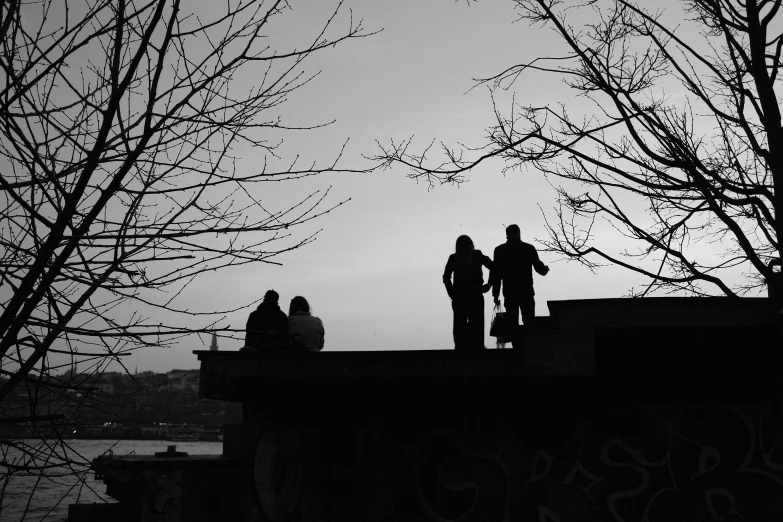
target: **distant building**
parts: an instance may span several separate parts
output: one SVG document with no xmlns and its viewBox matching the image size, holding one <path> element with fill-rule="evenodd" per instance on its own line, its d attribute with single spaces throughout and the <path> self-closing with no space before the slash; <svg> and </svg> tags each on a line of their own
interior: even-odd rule
<svg viewBox="0 0 783 522">
<path fill-rule="evenodd" d="M 213 332 L 212 341 L 210 348 L 210 351 L 218 351 L 217 336 L 215 332 Z"/>
<path fill-rule="evenodd" d="M 98 393 L 105 395 L 112 395 L 115 393 L 116 387 L 114 382 L 106 381 L 99 381 L 95 383 L 94 382 L 93 386 Z"/>
<path fill-rule="evenodd" d="M 133 396 L 135 411 L 148 413 L 153 411 L 153 406 L 150 399 L 151 399 L 149 394 L 134 394 Z"/>
<path fill-rule="evenodd" d="M 197 392 L 198 388 L 199 374 L 198 370 L 187 370 L 175 369 L 166 373 L 165 376 L 167 381 L 166 386 L 169 390 L 186 391 L 192 391 Z"/>
<path fill-rule="evenodd" d="M 197 371 L 195 370 L 191 370 L 173 369 L 165 374 L 167 380 L 171 381 L 175 380 L 179 380 L 185 377 L 189 374 Z"/>
</svg>

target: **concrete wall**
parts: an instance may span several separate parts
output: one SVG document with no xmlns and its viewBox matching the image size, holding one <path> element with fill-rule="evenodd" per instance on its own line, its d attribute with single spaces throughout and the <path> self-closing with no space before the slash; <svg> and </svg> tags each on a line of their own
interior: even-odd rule
<svg viewBox="0 0 783 522">
<path fill-rule="evenodd" d="M 243 402 L 243 424 L 226 427 L 224 455 L 242 462 L 241 489 L 235 493 L 245 521 L 390 521 L 541 522 L 717 520 L 783 521 L 783 394 L 778 352 L 783 345 L 780 317 L 769 311 L 765 300 L 679 299 L 565 301 L 549 303 L 551 318 L 529 326 L 525 350 L 460 354 L 453 352 L 327 352 L 283 359 L 248 353 L 197 352 L 202 362 L 201 397 Z"/>
</svg>

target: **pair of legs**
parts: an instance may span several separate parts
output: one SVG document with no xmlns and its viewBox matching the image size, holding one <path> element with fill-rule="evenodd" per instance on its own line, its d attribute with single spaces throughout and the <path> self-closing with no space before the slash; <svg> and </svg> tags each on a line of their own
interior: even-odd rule
<svg viewBox="0 0 783 522">
<path fill-rule="evenodd" d="M 522 332 L 519 326 L 519 316 L 521 311 L 523 324 L 529 325 L 535 315 L 535 301 L 533 295 L 510 298 L 504 299 L 504 305 L 506 312 L 505 316 L 508 321 L 508 325 L 511 335 L 512 346 L 516 349 L 523 348 Z"/>
<path fill-rule="evenodd" d="M 456 351 L 476 351 L 484 348 L 484 298 L 480 290 L 476 291 L 455 291 L 452 300 L 452 306 L 454 318 L 453 327 L 453 334 Z"/>
</svg>

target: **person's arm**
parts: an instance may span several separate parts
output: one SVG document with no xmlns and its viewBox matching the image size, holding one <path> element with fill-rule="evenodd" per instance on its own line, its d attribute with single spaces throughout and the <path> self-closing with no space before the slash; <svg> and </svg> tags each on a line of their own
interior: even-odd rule
<svg viewBox="0 0 783 522">
<path fill-rule="evenodd" d="M 301 316 L 295 317 L 289 317 L 289 342 L 293 353 L 299 354 L 310 351 L 310 350 L 305 341 L 307 333 L 307 324 L 301 322 Z"/>
<path fill-rule="evenodd" d="M 247 319 L 246 326 L 245 347 L 252 346 L 254 333 L 251 329 L 252 325 L 251 322 L 252 316 L 252 312 Z"/>
<path fill-rule="evenodd" d="M 490 272 L 490 275 L 493 267 L 493 263 L 491 257 L 487 256 L 482 253 L 482 257 L 481 261 L 483 266 L 487 268 Z"/>
<path fill-rule="evenodd" d="M 549 267 L 541 261 L 535 248 L 531 246 L 532 253 L 533 259 L 533 266 L 537 273 L 544 276 L 549 272 Z"/>
<path fill-rule="evenodd" d="M 318 321 L 320 325 L 320 338 L 318 350 L 322 350 L 324 348 L 325 340 L 325 329 L 324 329 L 322 321 L 319 319 Z"/>
<path fill-rule="evenodd" d="M 287 333 L 286 337 L 289 343 L 293 343 L 295 341 L 294 336 L 296 332 L 294 326 L 293 322 L 294 320 L 293 316 L 289 316 L 287 322 Z"/>
<path fill-rule="evenodd" d="M 278 315 L 277 334 L 278 340 L 282 343 L 288 342 L 288 319 L 284 312 L 279 311 Z"/>
<path fill-rule="evenodd" d="M 452 297 L 453 287 L 452 279 L 452 275 L 454 271 L 454 266 L 453 255 L 450 255 L 447 262 L 446 266 L 444 270 L 443 278 L 443 282 L 446 288 L 448 294 L 450 298 Z"/>
<path fill-rule="evenodd" d="M 489 276 L 487 284 L 483 285 L 482 289 L 482 293 L 489 291 L 492 285 L 490 280 L 492 271 L 493 264 L 491 259 L 487 256 L 482 253 L 481 259 L 482 265 L 488 269 L 490 276 Z"/>
<path fill-rule="evenodd" d="M 491 285 L 492 289 L 493 298 L 495 303 L 499 303 L 499 297 L 501 286 L 502 278 L 499 269 L 500 266 L 498 262 L 499 252 L 497 247 L 493 254 L 494 260 L 491 267 L 490 271 L 489 284 Z"/>
<path fill-rule="evenodd" d="M 261 346 L 263 339 L 263 331 L 259 323 L 263 320 L 259 317 L 260 311 L 256 310 L 249 314 L 246 326 L 246 330 L 245 345 L 257 348 Z"/>
</svg>

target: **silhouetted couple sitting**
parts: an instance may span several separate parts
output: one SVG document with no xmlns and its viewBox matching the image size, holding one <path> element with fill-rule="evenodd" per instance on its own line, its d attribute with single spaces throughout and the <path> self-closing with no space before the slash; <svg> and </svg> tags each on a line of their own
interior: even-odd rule
<svg viewBox="0 0 783 522">
<path fill-rule="evenodd" d="M 535 315 L 535 306 L 532 269 L 541 275 L 546 275 L 550 269 L 541 262 L 535 247 L 521 241 L 519 226 L 511 225 L 506 228 L 506 242 L 494 249 L 494 261 L 475 248 L 472 240 L 465 234 L 456 240 L 455 253 L 449 256 L 443 276 L 443 281 L 452 303 L 454 317 L 453 330 L 455 349 L 459 351 L 476 351 L 484 349 L 484 294 L 492 288 L 495 305 L 500 306 L 499 294 L 502 286 L 507 320 L 513 347 L 517 349 L 522 348 L 521 333 L 519 329 L 519 312 L 525 325 L 530 323 Z M 482 265 L 490 271 L 488 284 L 484 284 Z"/>
<path fill-rule="evenodd" d="M 320 351 L 324 346 L 325 333 L 322 321 L 317 317 L 311 315 L 309 303 L 304 297 L 296 296 L 290 302 L 288 318 L 278 305 L 279 295 L 275 290 L 268 290 L 260 304 L 249 316 L 246 327 L 246 336 L 245 345 L 241 350 L 257 350 L 277 354 L 291 354 Z"/>
</svg>

